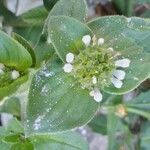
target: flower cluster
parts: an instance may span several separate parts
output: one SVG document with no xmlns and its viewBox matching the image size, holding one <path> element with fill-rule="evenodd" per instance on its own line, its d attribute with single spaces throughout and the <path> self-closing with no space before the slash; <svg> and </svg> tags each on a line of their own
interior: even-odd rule
<svg viewBox="0 0 150 150">
<path fill-rule="evenodd" d="M 64 72 L 72 74 L 77 80 L 81 85 L 82 89 L 83 88 L 89 89 L 89 95 L 93 97 L 95 101 L 100 102 L 102 99 L 102 93 L 100 92 L 100 88 L 102 88 L 106 86 L 108 86 L 112 83 L 116 88 L 121 88 L 123 85 L 123 81 L 126 75 L 125 71 L 122 69 L 129 67 L 130 63 L 130 59 L 121 57 L 119 53 L 115 51 L 112 47 L 107 48 L 104 46 L 105 40 L 102 38 L 97 39 L 95 36 L 92 39 L 90 35 L 85 35 L 82 39 L 82 41 L 85 45 L 85 49 L 81 51 L 78 55 L 74 55 L 73 53 L 68 53 L 66 56 L 66 63 L 63 68 Z"/>
</svg>

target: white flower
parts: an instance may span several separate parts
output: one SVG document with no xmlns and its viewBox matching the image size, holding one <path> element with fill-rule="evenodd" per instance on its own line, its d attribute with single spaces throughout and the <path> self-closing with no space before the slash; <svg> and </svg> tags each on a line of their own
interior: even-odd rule
<svg viewBox="0 0 150 150">
<path fill-rule="evenodd" d="M 99 38 L 98 41 L 98 45 L 103 45 L 104 43 L 104 39 L 103 38 Z"/>
<path fill-rule="evenodd" d="M 106 50 L 113 52 L 115 50 L 111 47 L 110 47 Z"/>
<path fill-rule="evenodd" d="M 93 97 L 96 102 L 101 102 L 102 100 L 102 95 L 99 89 L 96 88 L 88 94 L 91 94 L 89 95 Z"/>
<path fill-rule="evenodd" d="M 4 69 L 5 68 L 4 64 L 0 63 L 0 69 Z"/>
<path fill-rule="evenodd" d="M 68 53 L 66 56 L 66 62 L 68 63 L 72 63 L 74 59 L 74 54 L 72 53 Z"/>
<path fill-rule="evenodd" d="M 18 71 L 14 70 L 13 70 L 11 74 L 11 76 L 13 80 L 17 79 L 20 75 Z"/>
<path fill-rule="evenodd" d="M 113 73 L 113 77 L 114 75 L 117 79 L 122 80 L 124 79 L 126 74 L 125 71 L 121 70 L 115 70 Z"/>
<path fill-rule="evenodd" d="M 114 77 L 112 77 L 111 81 L 116 88 L 121 88 L 123 84 L 124 83 L 120 80 Z"/>
<path fill-rule="evenodd" d="M 91 36 L 90 35 L 86 35 L 84 36 L 83 36 L 82 40 L 85 45 L 88 46 L 90 45 L 91 40 Z"/>
<path fill-rule="evenodd" d="M 119 59 L 121 60 L 117 60 L 115 63 L 116 66 L 120 67 L 125 68 L 130 66 L 130 62 L 132 62 L 128 59 Z"/>
<path fill-rule="evenodd" d="M 66 63 L 63 68 L 64 72 L 69 73 L 73 70 L 73 66 L 69 63 Z"/>
<path fill-rule="evenodd" d="M 92 83 L 95 84 L 97 83 L 97 79 L 94 75 L 92 78 Z"/>
<path fill-rule="evenodd" d="M 0 71 L 0 75 L 4 74 L 4 72 L 1 68 Z"/>
</svg>

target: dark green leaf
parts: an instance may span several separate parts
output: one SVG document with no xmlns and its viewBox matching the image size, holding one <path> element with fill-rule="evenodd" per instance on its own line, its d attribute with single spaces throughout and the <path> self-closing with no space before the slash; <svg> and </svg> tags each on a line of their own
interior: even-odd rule
<svg viewBox="0 0 150 150">
<path fill-rule="evenodd" d="M 75 81 L 73 77 L 65 73 L 62 68 L 63 66 L 59 59 L 57 59 L 51 62 L 50 62 L 45 66 L 37 73 L 33 79 L 30 89 L 29 96 L 29 100 L 27 104 L 26 114 L 25 121 L 26 134 L 28 135 L 38 133 L 40 134 L 45 133 L 53 133 L 68 130 L 85 124 L 93 117 L 97 110 L 99 104 L 94 101 L 92 97 L 89 96 L 89 91 L 81 88 L 79 84 Z"/>
<path fill-rule="evenodd" d="M 48 13 L 44 7 L 45 6 L 41 6 L 34 8 L 22 14 L 20 17 L 21 18 L 27 23 L 32 25 L 37 26 L 44 24 L 44 22 L 48 15 Z"/>
<path fill-rule="evenodd" d="M 91 120 L 89 124 L 88 124 L 91 129 L 95 132 L 102 134 L 105 134 L 103 135 L 107 134 L 107 120 L 106 116 L 102 115 L 98 115 L 100 116 L 97 116 L 93 119 Z"/>
<path fill-rule="evenodd" d="M 43 0 L 45 8 L 49 11 L 53 8 L 53 6 L 60 0 Z"/>
</svg>

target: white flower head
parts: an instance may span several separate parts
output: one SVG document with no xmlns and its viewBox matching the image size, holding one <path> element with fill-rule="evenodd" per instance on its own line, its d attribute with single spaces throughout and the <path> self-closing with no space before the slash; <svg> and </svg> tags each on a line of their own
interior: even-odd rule
<svg viewBox="0 0 150 150">
<path fill-rule="evenodd" d="M 20 75 L 18 71 L 14 70 L 13 70 L 11 74 L 11 76 L 13 80 L 17 79 Z"/>
<path fill-rule="evenodd" d="M 103 45 L 104 43 L 104 39 L 103 38 L 99 38 L 98 41 L 98 45 Z"/>
<path fill-rule="evenodd" d="M 91 36 L 90 35 L 86 35 L 84 36 L 83 36 L 82 40 L 85 45 L 88 46 L 90 45 L 91 41 Z"/>
<path fill-rule="evenodd" d="M 92 83 L 95 84 L 97 83 L 97 79 L 94 75 L 92 78 Z"/>
<path fill-rule="evenodd" d="M 4 72 L 1 68 L 0 71 L 0 75 L 4 74 Z"/>
<path fill-rule="evenodd" d="M 5 68 L 4 64 L 0 63 L 0 69 L 4 69 Z"/>
<path fill-rule="evenodd" d="M 122 87 L 123 83 L 122 81 L 114 77 L 112 77 L 111 81 L 115 87 L 119 89 L 120 88 Z"/>
<path fill-rule="evenodd" d="M 96 102 L 101 102 L 102 100 L 102 95 L 99 89 L 96 88 L 89 93 L 91 97 L 92 96 Z"/>
<path fill-rule="evenodd" d="M 126 68 L 130 66 L 130 62 L 131 62 L 129 59 L 125 58 L 126 59 L 121 59 L 116 61 L 115 64 L 115 65 L 119 67 Z"/>
<path fill-rule="evenodd" d="M 74 59 L 74 54 L 72 53 L 68 53 L 66 56 L 66 62 L 68 63 L 72 63 Z"/>
<path fill-rule="evenodd" d="M 73 70 L 73 66 L 69 63 L 66 63 L 63 68 L 64 72 L 69 73 Z"/>
<path fill-rule="evenodd" d="M 115 70 L 113 73 L 113 77 L 114 75 L 117 79 L 122 80 L 124 79 L 126 74 L 125 71 L 121 70 Z"/>
<path fill-rule="evenodd" d="M 113 52 L 115 50 L 111 47 L 110 46 L 107 50 L 111 52 Z"/>
</svg>

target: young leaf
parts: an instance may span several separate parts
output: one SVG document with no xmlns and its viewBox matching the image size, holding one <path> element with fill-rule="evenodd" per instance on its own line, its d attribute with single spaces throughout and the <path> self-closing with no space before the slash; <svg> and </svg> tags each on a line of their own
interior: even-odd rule
<svg viewBox="0 0 150 150">
<path fill-rule="evenodd" d="M 58 16 L 56 17 L 52 17 L 49 19 L 48 28 L 48 36 L 49 36 L 56 51 L 59 57 L 65 62 L 66 54 L 70 52 L 77 53 L 82 49 L 84 45 L 83 46 L 82 37 L 87 34 L 92 35 L 92 33 L 90 29 L 87 26 L 72 18 L 64 16 Z"/>
<path fill-rule="evenodd" d="M 2 63 L 7 66 L 14 67 L 18 70 L 21 71 L 23 71 L 30 67 L 32 64 L 32 59 L 30 53 L 19 43 L 13 39 L 11 38 L 3 32 L 1 30 L 0 33 L 0 63 Z"/>
<path fill-rule="evenodd" d="M 149 77 L 150 73 L 150 66 L 149 68 L 150 62 L 150 55 L 147 53 L 142 52 L 149 44 L 149 42 L 147 42 L 146 36 L 144 33 L 150 32 L 147 27 L 144 26 L 140 27 L 142 23 L 143 24 L 144 20 L 137 19 L 139 20 L 137 21 L 135 26 L 135 22 L 132 21 L 132 19 L 128 19 L 122 16 L 115 16 L 109 17 L 103 17 L 90 22 L 88 25 L 99 39 L 101 37 L 105 39 L 105 44 L 106 48 L 108 47 L 112 47 L 117 51 L 124 57 L 130 59 L 131 63 L 129 67 L 125 69 L 126 75 L 122 88 L 118 89 L 116 88 L 112 85 L 103 89 L 108 93 L 117 94 L 122 94 L 130 91 L 137 87 L 140 84 Z M 138 46 L 140 42 L 140 37 L 143 44 L 140 46 Z M 137 32 L 141 35 L 143 34 L 144 36 L 137 36 Z M 148 20 L 146 22 L 148 27 Z M 139 73 L 139 67 L 141 71 Z M 145 43 L 145 47 L 143 46 Z"/>
<path fill-rule="evenodd" d="M 75 81 L 73 77 L 65 73 L 62 68 L 63 66 L 62 62 L 60 62 L 60 59 L 58 59 L 51 61 L 40 70 L 37 73 L 33 79 L 30 89 L 29 95 L 29 99 L 27 103 L 27 106 L 25 120 L 25 127 L 26 135 L 34 134 L 36 133 L 40 134 L 47 133 L 53 133 L 67 130 L 84 125 L 93 117 L 97 110 L 99 104 L 93 100 L 93 98 L 89 96 L 89 91 L 81 88 L 81 86 Z"/>
<path fill-rule="evenodd" d="M 30 139 L 33 144 L 35 149 L 38 150 L 48 150 L 46 149 L 54 150 L 58 149 L 73 150 L 86 150 L 88 149 L 88 145 L 87 144 L 77 133 L 70 132 L 66 132 L 64 133 L 54 134 L 52 135 L 48 135 L 34 136 L 30 138 Z"/>
</svg>

